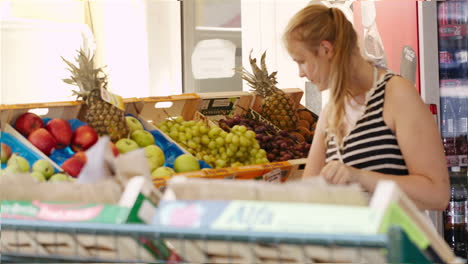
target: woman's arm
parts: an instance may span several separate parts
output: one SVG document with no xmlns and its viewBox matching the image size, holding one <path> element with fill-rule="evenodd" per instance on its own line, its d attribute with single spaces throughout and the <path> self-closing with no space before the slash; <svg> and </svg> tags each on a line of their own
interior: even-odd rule
<svg viewBox="0 0 468 264">
<path fill-rule="evenodd" d="M 325 132 L 324 130 L 326 126 L 327 110 L 327 105 L 322 110 L 318 120 L 313 139 L 307 158 L 305 167 L 304 172 L 302 177 L 303 179 L 308 177 L 319 176 L 320 172 L 325 165 L 326 152 L 325 139 Z"/>
<path fill-rule="evenodd" d="M 320 173 L 331 183 L 359 182 L 367 191 L 374 191 L 378 181 L 383 179 L 392 180 L 422 209 L 434 209 L 441 210 L 445 209 L 449 200 L 449 181 L 446 163 L 440 135 L 433 117 L 415 89 L 409 82 L 399 77 L 394 77 L 387 84 L 384 109 L 384 119 L 389 127 L 394 130 L 409 172 L 407 176 L 388 175 L 376 172 L 360 170 L 344 165 L 339 162 L 330 162 Z"/>
</svg>

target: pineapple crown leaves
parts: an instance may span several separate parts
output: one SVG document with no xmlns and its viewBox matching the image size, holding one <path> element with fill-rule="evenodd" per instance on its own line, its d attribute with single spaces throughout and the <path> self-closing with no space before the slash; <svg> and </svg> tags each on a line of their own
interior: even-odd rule
<svg viewBox="0 0 468 264">
<path fill-rule="evenodd" d="M 276 78 L 277 73 L 276 71 L 269 74 L 266 65 L 265 61 L 266 55 L 266 51 L 262 54 L 260 64 L 260 68 L 257 64 L 257 59 L 252 57 L 252 49 L 249 55 L 250 64 L 253 72 L 252 74 L 243 67 L 236 71 L 241 73 L 242 77 L 248 84 L 251 87 L 259 94 L 263 97 L 270 95 L 277 90 L 279 90 L 276 86 L 277 83 Z"/>
<path fill-rule="evenodd" d="M 79 98 L 86 100 L 91 92 L 91 91 L 102 88 L 106 89 L 107 85 L 107 76 L 101 68 L 94 69 L 94 55 L 92 56 L 87 55 L 85 51 L 80 50 L 76 52 L 79 54 L 75 58 L 76 64 L 74 64 L 62 57 L 61 57 L 64 62 L 68 65 L 68 69 L 71 73 L 71 77 L 63 80 L 65 83 L 78 86 L 80 91 L 72 91 L 72 94 Z"/>
</svg>

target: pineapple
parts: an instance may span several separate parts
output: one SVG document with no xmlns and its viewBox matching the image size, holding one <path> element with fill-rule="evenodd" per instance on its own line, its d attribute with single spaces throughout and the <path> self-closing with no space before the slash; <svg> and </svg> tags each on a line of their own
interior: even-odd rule
<svg viewBox="0 0 468 264">
<path fill-rule="evenodd" d="M 278 127 L 283 130 L 290 130 L 296 127 L 297 118 L 296 114 L 297 110 L 295 105 L 289 97 L 280 89 L 276 87 L 277 82 L 276 77 L 277 72 L 274 72 L 269 75 L 266 67 L 265 60 L 266 52 L 264 52 L 261 58 L 261 68 L 257 67 L 256 60 L 252 58 L 250 53 L 249 58 L 253 74 L 248 72 L 245 68 L 242 68 L 242 78 L 248 82 L 249 86 L 251 86 L 257 94 L 264 98 L 261 108 L 261 115 Z"/>
<path fill-rule="evenodd" d="M 101 88 L 107 89 L 107 76 L 101 68 L 94 68 L 94 56 L 90 57 L 81 49 L 75 59 L 78 64 L 76 65 L 61 57 L 69 67 L 71 74 L 71 78 L 62 80 L 65 82 L 79 87 L 78 91 L 72 91 L 77 97 L 77 99 L 82 99 L 85 103 L 87 107 L 85 114 L 85 120 L 90 126 L 94 128 L 99 135 L 109 135 L 111 140 L 115 142 L 120 139 L 128 136 L 129 132 L 124 115 L 124 111 L 105 101 L 101 97 Z"/>
</svg>

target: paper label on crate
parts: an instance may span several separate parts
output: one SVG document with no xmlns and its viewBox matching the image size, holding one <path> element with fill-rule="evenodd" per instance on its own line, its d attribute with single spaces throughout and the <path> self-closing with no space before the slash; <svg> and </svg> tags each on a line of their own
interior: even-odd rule
<svg viewBox="0 0 468 264">
<path fill-rule="evenodd" d="M 124 111 L 125 109 L 125 108 L 122 97 L 116 94 L 109 92 L 107 89 L 101 88 L 101 98 L 105 101 Z"/>
<path fill-rule="evenodd" d="M 2 201 L 1 206 L 1 218 L 30 219 L 50 221 L 70 222 L 123 223 L 126 221 L 129 211 L 129 209 L 118 206 L 110 205 L 89 204 L 69 203 L 50 203 L 35 201 L 30 202 L 20 201 Z"/>
<path fill-rule="evenodd" d="M 236 103 L 239 98 L 214 98 L 210 99 L 204 99 L 202 100 L 200 112 L 204 115 L 206 116 L 223 115 L 230 115 L 234 109 L 234 107 Z"/>
<path fill-rule="evenodd" d="M 234 43 L 228 40 L 220 39 L 209 39 L 198 42 L 192 55 L 192 72 L 195 79 L 232 78 L 235 73 L 235 59 L 236 47 Z"/>
<path fill-rule="evenodd" d="M 222 230 L 267 232 L 326 233 L 333 233 L 376 234 L 379 226 L 379 212 L 371 208 L 354 206 L 345 206 L 310 204 L 249 201 L 161 201 L 158 211 L 154 219 L 153 224 L 171 227 Z"/>
<path fill-rule="evenodd" d="M 275 169 L 269 172 L 264 174 L 263 176 L 263 180 L 267 182 L 271 182 L 280 183 L 282 178 L 282 173 L 281 169 Z"/>
</svg>

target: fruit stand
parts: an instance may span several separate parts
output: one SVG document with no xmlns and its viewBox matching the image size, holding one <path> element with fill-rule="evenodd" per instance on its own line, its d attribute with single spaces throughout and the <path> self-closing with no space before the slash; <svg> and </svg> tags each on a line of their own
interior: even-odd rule
<svg viewBox="0 0 468 264">
<path fill-rule="evenodd" d="M 229 178 L 246 179 L 261 178 L 265 173 L 277 169 L 282 170 L 282 182 L 292 175 L 299 175 L 301 166 L 303 166 L 307 152 L 304 141 L 300 146 L 304 151 L 301 158 L 295 159 L 289 154 L 284 155 L 289 159 L 279 159 L 273 155 L 267 161 L 266 152 L 259 153 L 257 159 L 252 161 L 259 164 L 245 165 L 238 163 L 233 166 L 226 166 L 221 159 L 218 167 L 213 158 L 196 153 L 198 145 L 191 141 L 195 148 L 190 148 L 190 144 L 174 140 L 170 131 L 161 130 L 167 123 L 168 118 L 178 117 L 183 122 L 195 124 L 206 129 L 219 129 L 213 133 L 226 133 L 218 127 L 218 124 L 226 124 L 227 120 L 235 121 L 229 115 L 238 118 L 251 109 L 255 112 L 260 104 L 261 99 L 253 94 L 240 92 L 242 93 L 214 94 L 186 94 L 162 97 L 134 98 L 124 99 L 124 104 L 126 117 L 137 123 L 142 131 L 150 131 L 155 139 L 154 144 L 166 152 L 166 164 L 173 168 L 174 161 L 177 155 L 192 153 L 200 162 L 200 169 L 193 171 L 180 173 L 188 177 Z M 36 147 L 30 139 L 35 137 L 26 136 L 15 128 L 21 122 L 20 117 L 32 115 L 31 111 L 43 114 L 37 115 L 31 120 L 42 118 L 43 123 L 51 121 L 68 121 L 73 133 L 81 126 L 85 125 L 84 112 L 86 108 L 82 102 L 70 102 L 42 103 L 17 105 L 3 105 L 2 118 L 5 135 L 11 136 L 26 146 L 25 153 L 34 153 L 50 163 L 58 173 L 68 166 L 73 168 L 65 171 L 75 177 L 80 173 L 76 167 L 82 168 L 84 164 L 68 162 L 76 153 L 88 149 L 97 139 L 91 141 L 88 145 L 84 144 L 86 148 L 75 146 L 70 137 L 61 149 L 53 149 L 54 145 Z M 264 136 L 266 142 L 275 137 L 271 135 L 278 132 L 272 127 L 269 131 L 261 130 L 262 126 L 254 132 L 256 126 L 248 126 L 246 118 L 242 124 L 252 130 L 246 134 L 251 138 L 252 142 L 239 142 L 239 136 L 235 134 L 230 135 L 237 137 L 236 141 L 245 146 L 250 145 L 256 141 L 262 142 Z M 220 100 L 219 98 L 235 102 L 224 112 L 228 115 L 215 115 L 213 109 L 203 109 L 206 101 Z M 285 89 L 286 93 L 298 101 L 303 93 L 298 89 Z M 287 143 L 279 133 L 280 140 L 278 146 L 285 145 L 285 150 L 296 145 L 290 138 Z M 153 180 L 158 188 L 164 187 L 165 180 L 169 177 L 157 177 Z M 208 143 L 205 149 L 211 149 L 211 137 L 205 137 Z M 165 163 L 159 161 L 157 165 L 150 165 L 151 171 Z M 256 143 L 258 149 L 267 147 L 265 145 Z M 214 145 L 214 149 L 223 149 L 222 145 Z M 219 138 L 217 143 L 223 144 L 223 139 Z M 121 154 L 127 151 L 117 148 Z M 34 122 L 24 119 L 23 123 Z M 42 140 L 43 136 L 35 136 Z M 231 147 L 237 148 L 241 145 L 236 145 Z M 237 123 L 231 123 L 233 128 Z M 248 131 L 240 129 L 241 133 Z M 204 112 L 212 115 L 203 115 Z M 222 159 L 227 157 L 219 155 Z M 249 154 L 243 158 L 249 158 Z M 211 165 L 205 161 L 211 161 Z M 283 135 L 288 135 L 283 131 Z M 236 129 L 241 126 L 237 125 Z M 254 118 L 250 122 L 254 122 Z"/>
<path fill-rule="evenodd" d="M 107 77 L 101 68 L 94 68 L 93 58 L 80 51 L 75 64 L 65 60 L 72 77 L 63 81 L 78 86 L 74 92 L 79 100 L 70 102 L 0 105 L 2 164 L 0 194 L 2 225 L 1 258 L 7 262 L 29 261 L 92 262 L 168 262 L 225 263 L 230 262 L 279 263 L 351 262 L 381 263 L 414 261 L 420 263 L 435 261 L 458 263 L 447 246 L 427 224 L 416 207 L 393 185 L 385 185 L 376 191 L 373 198 L 355 186 L 331 186 L 319 182 L 294 184 L 293 180 L 301 177 L 319 117 L 300 104 L 303 93 L 300 89 L 277 89 L 275 73 L 267 73 L 264 54 L 259 65 L 250 57 L 253 74 L 243 69 L 242 76 L 253 88 L 253 92 L 193 94 L 124 99 L 107 91 Z"/>
</svg>

